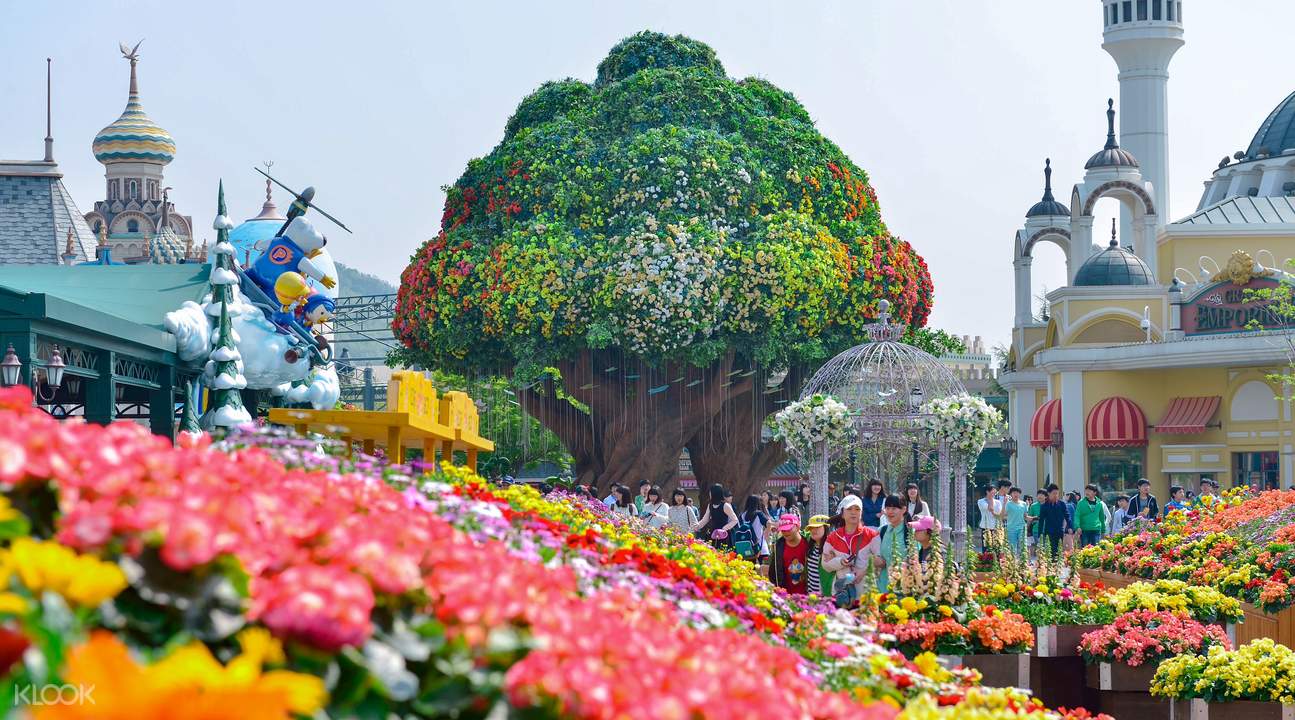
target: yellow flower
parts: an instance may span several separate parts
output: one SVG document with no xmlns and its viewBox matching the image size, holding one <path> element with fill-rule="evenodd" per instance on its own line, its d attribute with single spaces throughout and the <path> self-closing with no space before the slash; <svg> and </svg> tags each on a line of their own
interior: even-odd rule
<svg viewBox="0 0 1295 720">
<path fill-rule="evenodd" d="M 22 597 L 12 592 L 0 592 L 0 614 L 8 614 L 19 615 L 23 614 L 27 611 L 28 607 L 27 601 Z"/>
<path fill-rule="evenodd" d="M 47 590 L 61 595 L 71 603 L 86 607 L 93 607 L 115 596 L 127 586 L 125 575 L 115 563 L 104 562 L 90 555 L 78 555 L 72 550 L 54 541 L 39 541 L 28 538 L 19 538 L 13 542 L 11 549 L 6 554 L 12 563 L 21 583 L 36 595 Z"/>
<path fill-rule="evenodd" d="M 953 609 L 948 605 L 943 604 L 938 607 L 938 611 L 945 617 L 951 617 L 953 614 Z"/>
<path fill-rule="evenodd" d="M 918 603 L 913 597 L 905 597 L 901 599 L 900 605 L 904 611 L 910 614 L 918 610 Z"/>
<path fill-rule="evenodd" d="M 22 515 L 14 508 L 7 496 L 0 495 L 0 522 L 3 522 L 15 519 Z"/>
</svg>

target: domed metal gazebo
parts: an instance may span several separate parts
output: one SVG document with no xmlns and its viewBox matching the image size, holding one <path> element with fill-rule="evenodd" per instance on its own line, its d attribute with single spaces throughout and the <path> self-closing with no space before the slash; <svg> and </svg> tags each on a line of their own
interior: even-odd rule
<svg viewBox="0 0 1295 720">
<path fill-rule="evenodd" d="M 939 455 L 939 480 L 935 487 L 938 516 L 946 529 L 951 529 L 956 544 L 965 537 L 966 499 L 965 482 L 952 483 L 952 457 L 944 443 L 937 442 L 927 430 L 928 414 L 923 412 L 924 404 L 935 399 L 965 394 L 966 389 L 956 375 L 938 359 L 923 350 L 899 341 L 905 330 L 905 325 L 890 323 L 888 301 L 880 300 L 878 321 L 867 328 L 870 342 L 846 350 L 824 364 L 805 385 L 801 395 L 802 399 L 818 394 L 830 395 L 848 407 L 853 415 L 856 432 L 852 444 L 840 447 L 819 447 L 811 465 L 811 513 L 828 514 L 828 469 L 831 461 L 853 450 L 904 453 L 916 445 L 927 452 L 937 450 Z M 954 486 L 954 507 L 950 508 L 949 487 Z"/>
</svg>

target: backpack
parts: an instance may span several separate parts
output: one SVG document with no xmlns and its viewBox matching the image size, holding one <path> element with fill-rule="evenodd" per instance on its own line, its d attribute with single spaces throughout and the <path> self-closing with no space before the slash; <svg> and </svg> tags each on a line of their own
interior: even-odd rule
<svg viewBox="0 0 1295 720">
<path fill-rule="evenodd" d="M 730 535 L 734 552 L 740 556 L 749 560 L 754 559 L 758 556 L 759 548 L 752 525 L 739 515 L 739 521 Z"/>
</svg>

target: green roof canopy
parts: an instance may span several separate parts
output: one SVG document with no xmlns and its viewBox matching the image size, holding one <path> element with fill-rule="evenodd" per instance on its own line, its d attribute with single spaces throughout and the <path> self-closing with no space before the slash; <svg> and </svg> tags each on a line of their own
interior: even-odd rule
<svg viewBox="0 0 1295 720">
<path fill-rule="evenodd" d="M 210 266 L 206 264 L 157 265 L 156 264 L 114 266 L 0 265 L 0 315 L 11 313 L 42 316 L 171 352 L 175 350 L 174 338 L 163 328 L 164 314 L 178 309 L 185 300 L 198 301 L 209 291 L 208 278 Z M 4 302 L 6 294 L 20 303 Z"/>
</svg>

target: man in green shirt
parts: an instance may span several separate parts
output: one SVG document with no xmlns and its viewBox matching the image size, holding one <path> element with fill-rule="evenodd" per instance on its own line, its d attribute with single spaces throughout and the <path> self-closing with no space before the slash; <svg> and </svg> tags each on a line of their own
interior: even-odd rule
<svg viewBox="0 0 1295 720">
<path fill-rule="evenodd" d="M 1095 544 L 1099 541 L 1105 530 L 1106 507 L 1104 502 L 1097 498 L 1098 488 L 1090 483 L 1085 489 L 1085 497 L 1077 503 L 1075 513 L 1075 524 L 1080 533 L 1080 548 Z"/>
<path fill-rule="evenodd" d="M 1042 524 L 1039 520 L 1040 512 L 1042 505 L 1047 499 L 1047 494 L 1045 490 L 1040 489 L 1036 494 L 1035 501 L 1031 503 L 1026 513 L 1026 518 L 1029 528 L 1029 536 L 1034 539 L 1034 544 L 1037 548 L 1039 538 L 1041 534 Z"/>
</svg>

